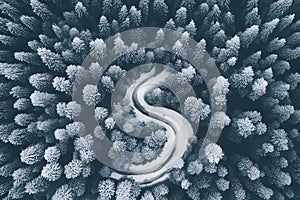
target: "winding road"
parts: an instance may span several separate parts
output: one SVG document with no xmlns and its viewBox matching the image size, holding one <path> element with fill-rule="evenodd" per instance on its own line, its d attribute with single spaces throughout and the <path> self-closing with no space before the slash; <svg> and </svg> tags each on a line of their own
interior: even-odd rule
<svg viewBox="0 0 300 200">
<path fill-rule="evenodd" d="M 159 74 L 155 74 L 155 67 L 149 72 L 144 73 L 127 89 L 125 98 L 130 100 L 129 104 L 133 107 L 138 119 L 148 122 L 153 122 L 165 128 L 166 130 L 167 141 L 162 149 L 161 153 L 154 159 L 144 164 L 131 164 L 128 167 L 128 173 L 124 174 L 117 172 L 112 172 L 111 177 L 118 180 L 125 177 L 127 178 L 131 178 L 137 182 L 142 187 L 150 186 L 165 180 L 168 179 L 170 171 L 179 159 L 182 158 L 190 143 L 190 139 L 194 137 L 193 129 L 188 120 L 179 113 L 168 108 L 148 105 L 144 98 L 147 92 L 161 85 L 161 82 L 171 75 L 171 71 L 163 70 Z"/>
</svg>

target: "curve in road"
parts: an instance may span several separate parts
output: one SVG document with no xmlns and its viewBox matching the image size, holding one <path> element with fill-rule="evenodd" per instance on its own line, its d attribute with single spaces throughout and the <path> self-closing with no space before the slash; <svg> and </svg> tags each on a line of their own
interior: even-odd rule
<svg viewBox="0 0 300 200">
<path fill-rule="evenodd" d="M 187 149 L 190 144 L 190 139 L 194 137 L 193 129 L 188 120 L 179 113 L 168 108 L 148 105 L 144 98 L 147 92 L 161 85 L 160 82 L 165 80 L 171 73 L 165 69 L 158 74 L 154 76 L 154 69 L 149 72 L 141 74 L 140 78 L 127 90 L 126 97 L 130 99 L 130 103 L 137 115 L 138 119 L 145 121 L 153 121 L 166 129 L 167 142 L 165 144 L 159 156 L 155 159 L 143 164 L 129 164 L 128 169 L 129 173 L 125 175 L 118 172 L 113 172 L 110 177 L 118 180 L 125 177 L 127 178 L 131 178 L 141 185 L 141 187 L 149 186 L 165 180 L 169 177 L 169 173 L 178 160 L 182 158 Z M 141 111 L 134 105 L 137 104 Z"/>
</svg>

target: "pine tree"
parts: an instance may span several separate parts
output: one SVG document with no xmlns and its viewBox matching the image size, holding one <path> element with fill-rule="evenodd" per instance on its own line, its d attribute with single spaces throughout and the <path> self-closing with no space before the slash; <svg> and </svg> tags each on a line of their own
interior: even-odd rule
<svg viewBox="0 0 300 200">
<path fill-rule="evenodd" d="M 111 78 L 110 76 L 102 76 L 101 80 L 101 84 L 102 83 L 104 88 L 106 92 L 111 93 L 114 91 L 114 83 Z"/>
<path fill-rule="evenodd" d="M 49 181 L 53 181 L 52 182 L 57 180 L 61 177 L 62 171 L 63 171 L 61 166 L 57 163 L 52 162 L 54 163 L 49 163 L 44 166 L 41 172 L 41 176 Z"/>
<path fill-rule="evenodd" d="M 279 55 L 280 57 L 281 58 L 288 61 L 293 60 L 294 60 L 300 57 L 300 47 L 297 47 L 293 49 L 289 48 L 286 48 L 281 50 Z"/>
<path fill-rule="evenodd" d="M 83 99 L 86 104 L 90 106 L 91 105 L 95 105 L 100 101 L 101 97 L 100 93 L 98 91 L 97 86 L 93 85 L 86 85 L 83 89 Z"/>
<path fill-rule="evenodd" d="M 55 18 L 55 15 L 48 9 L 46 4 L 42 3 L 38 0 L 30 0 L 30 4 L 33 10 L 33 12 L 37 15 L 44 21 L 50 20 Z"/>
<path fill-rule="evenodd" d="M 136 185 L 133 181 L 127 180 L 123 180 L 125 181 L 120 182 L 117 187 L 116 192 L 116 200 L 136 200 L 136 199 L 140 192 L 140 189 L 138 185 Z"/>
<path fill-rule="evenodd" d="M 205 154 L 207 158 L 210 163 L 215 163 L 215 164 L 219 163 L 219 161 L 223 158 L 224 154 L 221 147 L 218 145 L 214 143 L 210 143 L 212 144 L 208 144 L 205 148 Z"/>
<path fill-rule="evenodd" d="M 292 4 L 293 2 L 293 0 L 277 0 L 277 1 L 271 4 L 269 10 L 268 15 L 269 19 L 272 19 L 280 17 L 287 11 Z"/>
<path fill-rule="evenodd" d="M 120 0 L 104 0 L 103 3 L 102 10 L 102 14 L 105 15 L 109 16 L 109 15 L 113 16 L 117 14 L 122 6 L 122 1 Z"/>
<path fill-rule="evenodd" d="M 141 10 L 142 19 L 145 23 L 146 22 L 149 16 L 149 0 L 140 0 L 139 3 L 139 10 Z"/>
<path fill-rule="evenodd" d="M 251 43 L 257 38 L 259 30 L 259 27 L 256 25 L 254 25 L 248 28 L 240 35 L 241 43 L 242 47 L 247 48 L 248 48 Z"/>
<path fill-rule="evenodd" d="M 296 72 L 297 73 L 293 73 L 288 76 L 287 81 L 287 82 L 290 86 L 290 90 L 292 91 L 296 89 L 300 82 L 300 74 Z"/>
<path fill-rule="evenodd" d="M 216 82 L 213 87 L 212 90 L 212 96 L 216 105 L 222 106 L 226 104 L 227 100 L 226 95 L 229 91 L 229 83 L 227 78 L 226 80 L 223 76 L 219 76 L 218 78 L 217 76 Z"/>
<path fill-rule="evenodd" d="M 25 63 L 36 65 L 40 65 L 41 62 L 39 57 L 35 53 L 25 52 L 15 52 L 14 55 L 15 59 L 16 59 L 22 62 L 27 62 Z"/>
<path fill-rule="evenodd" d="M 227 39 L 227 37 L 224 31 L 225 30 L 220 30 L 220 31 L 216 33 L 213 39 L 213 42 L 215 46 L 223 47 L 224 46 Z"/>
<path fill-rule="evenodd" d="M 126 5 L 123 5 L 119 12 L 118 16 L 120 24 L 121 23 L 124 21 L 125 21 L 125 20 L 128 15 L 128 10 Z"/>
<path fill-rule="evenodd" d="M 226 126 L 228 126 L 231 120 L 230 119 L 224 112 L 215 112 L 213 116 L 211 117 L 210 126 L 213 128 L 218 129 L 222 129 Z"/>
<path fill-rule="evenodd" d="M 107 180 L 101 181 L 99 182 L 98 187 L 99 195 L 98 199 L 101 200 L 107 200 L 112 199 L 113 195 L 114 197 L 115 191 L 115 184 L 112 180 L 108 179 Z"/>
<path fill-rule="evenodd" d="M 54 200 L 73 200 L 75 195 L 74 194 L 68 184 L 65 184 L 63 185 L 57 189 L 51 199 Z"/>
<path fill-rule="evenodd" d="M 63 71 L 65 68 L 66 67 L 62 60 L 61 56 L 58 54 L 54 53 L 49 50 L 45 48 L 38 48 L 37 51 L 38 51 L 38 55 L 41 57 L 42 61 L 50 70 L 57 71 Z"/>
<path fill-rule="evenodd" d="M 246 183 L 246 187 L 260 198 L 263 199 L 267 200 L 271 198 L 274 194 L 273 190 L 263 185 L 261 181 L 257 180 L 255 181 L 250 181 Z"/>
<path fill-rule="evenodd" d="M 187 15 L 187 9 L 184 7 L 179 8 L 176 12 L 175 19 L 175 21 L 178 26 L 184 26 L 186 25 Z"/>
<path fill-rule="evenodd" d="M 24 37 L 26 37 L 30 34 L 29 33 L 28 29 L 27 29 L 21 25 L 16 23 L 11 22 L 7 22 L 6 25 L 7 28 L 10 33 L 15 36 Z"/>
<path fill-rule="evenodd" d="M 17 109 L 19 111 L 24 111 L 33 107 L 32 106 L 30 99 L 26 98 L 19 98 L 21 99 L 17 99 L 14 103 L 13 108 Z"/>
<path fill-rule="evenodd" d="M 38 20 L 34 17 L 23 15 L 20 18 L 20 19 L 24 25 L 30 29 L 32 31 L 37 32 L 35 31 L 39 30 L 39 26 L 41 25 L 39 21 L 40 20 Z"/>
<path fill-rule="evenodd" d="M 99 30 L 99 33 L 100 37 L 104 39 L 110 35 L 110 26 L 108 21 L 106 17 L 105 16 L 101 16 L 99 22 L 98 26 Z"/>
<path fill-rule="evenodd" d="M 30 182 L 26 183 L 25 188 L 25 192 L 29 194 L 34 194 L 41 193 L 46 191 L 49 185 L 49 183 L 41 176 L 37 176 L 37 177 L 31 180 Z"/>
<path fill-rule="evenodd" d="M 75 11 L 80 19 L 82 17 L 88 15 L 86 7 L 84 6 L 82 2 L 79 1 L 75 6 Z"/>
<path fill-rule="evenodd" d="M 118 37 L 114 40 L 114 44 L 113 51 L 115 54 L 115 55 L 120 56 L 126 53 L 128 49 L 128 47 L 124 44 L 123 40 L 119 37 Z"/>
<path fill-rule="evenodd" d="M 50 163 L 56 163 L 59 159 L 61 156 L 61 152 L 57 146 L 52 146 L 50 147 L 49 147 L 45 150 L 44 157 L 45 160 Z"/>
<path fill-rule="evenodd" d="M 289 149 L 288 144 L 289 141 L 288 140 L 287 134 L 284 129 L 280 129 L 276 130 L 270 130 L 271 138 L 271 142 L 272 142 L 274 146 L 277 151 L 287 151 Z"/>
<path fill-rule="evenodd" d="M 282 100 L 287 97 L 289 97 L 289 95 L 288 90 L 290 89 L 290 85 L 285 83 L 282 81 L 278 81 L 273 83 L 270 85 L 270 91 L 269 91 L 271 96 L 280 100 Z"/>
<path fill-rule="evenodd" d="M 256 7 L 254 8 L 246 14 L 245 19 L 245 23 L 246 27 L 249 27 L 255 25 L 260 25 L 261 21 L 260 16 L 258 13 L 258 8 Z"/>
<path fill-rule="evenodd" d="M 121 67 L 116 65 L 111 65 L 113 66 L 110 66 L 106 73 L 106 75 L 107 75 L 113 79 L 114 81 L 118 81 L 121 77 L 122 78 L 126 76 L 126 70 L 122 70 L 122 68 Z"/>
<path fill-rule="evenodd" d="M 279 169 L 280 168 L 274 167 L 266 167 L 265 172 L 266 170 L 266 176 L 268 177 L 269 181 L 271 184 L 275 184 L 278 187 L 282 187 L 290 185 L 292 181 L 292 179 L 289 173 L 284 172 Z"/>
<path fill-rule="evenodd" d="M 64 166 L 64 173 L 67 179 L 73 179 L 77 177 L 81 174 L 83 168 L 82 163 L 80 160 L 72 160 L 72 161 L 68 163 L 68 164 Z"/>
<path fill-rule="evenodd" d="M 71 123 L 67 125 L 66 126 L 66 133 L 71 137 L 83 135 L 85 132 L 85 125 L 83 123 L 79 122 L 74 122 L 72 123 Z"/>
<path fill-rule="evenodd" d="M 271 52 L 276 51 L 280 49 L 285 45 L 286 41 L 286 39 L 282 38 L 283 39 L 279 39 L 278 37 L 276 38 L 271 41 L 270 42 L 267 48 L 267 51 L 271 53 Z"/>
<path fill-rule="evenodd" d="M 29 137 L 28 137 L 29 135 L 27 130 L 25 129 L 16 129 L 12 131 L 7 139 L 8 139 L 9 142 L 14 145 L 23 145 L 27 143 Z"/>
<path fill-rule="evenodd" d="M 154 14 L 158 15 L 158 17 L 160 17 L 164 19 L 167 15 L 169 12 L 168 7 L 165 2 L 164 0 L 154 0 L 153 5 L 153 10 Z"/>
<path fill-rule="evenodd" d="M 202 172 L 203 168 L 203 164 L 198 160 L 197 160 L 190 162 L 188 166 L 187 171 L 190 175 L 194 175 L 194 174 L 198 175 Z"/>
<path fill-rule="evenodd" d="M 281 32 L 282 31 L 290 25 L 291 25 L 291 24 L 293 21 L 295 17 L 295 14 L 290 14 L 292 15 L 288 15 L 280 19 L 279 24 L 278 22 L 277 28 L 278 32 Z"/>
<path fill-rule="evenodd" d="M 274 30 L 279 22 L 279 19 L 277 18 L 275 19 L 274 19 L 270 21 L 265 23 L 261 26 L 260 37 L 263 42 L 266 42 L 269 36 Z"/>
<path fill-rule="evenodd" d="M 217 186 L 220 191 L 225 191 L 229 189 L 229 184 L 231 183 L 223 178 L 221 178 L 217 180 L 216 183 Z"/>
<path fill-rule="evenodd" d="M 246 176 L 252 181 L 257 180 L 260 176 L 260 170 L 256 167 L 255 166 L 253 162 L 249 159 L 245 157 L 246 158 L 242 158 L 237 164 L 238 168 L 240 171 L 242 176 Z"/>
<path fill-rule="evenodd" d="M 251 66 L 244 68 L 242 72 L 240 73 L 233 74 L 230 79 L 231 83 L 231 86 L 235 88 L 242 89 L 247 87 L 253 80 L 254 74 L 253 70 Z"/>
<path fill-rule="evenodd" d="M 142 195 L 141 200 L 154 200 L 154 198 L 151 192 L 149 191 L 147 191 Z"/>
<path fill-rule="evenodd" d="M 107 118 L 104 122 L 105 122 L 105 126 L 108 130 L 112 130 L 115 126 L 116 122 L 115 121 L 112 117 Z"/>
<path fill-rule="evenodd" d="M 129 11 L 129 14 L 130 26 L 133 28 L 139 27 L 141 22 L 142 17 L 141 12 L 140 10 L 137 10 L 135 6 L 132 6 Z"/>
<path fill-rule="evenodd" d="M 98 39 L 99 38 L 95 39 L 96 40 L 90 42 L 91 55 L 98 60 L 103 60 L 105 58 L 106 54 L 106 45 L 102 39 Z"/>
<path fill-rule="evenodd" d="M 16 124 L 17 124 L 24 127 L 28 126 L 30 123 L 34 121 L 35 117 L 33 114 L 20 113 L 16 115 L 14 119 Z"/>
<path fill-rule="evenodd" d="M 258 51 L 249 56 L 243 61 L 243 65 L 246 66 L 255 66 L 258 62 L 261 57 L 261 51 Z"/>
<path fill-rule="evenodd" d="M 172 18 L 170 20 L 166 22 L 165 27 L 165 28 L 173 30 L 177 29 L 176 28 L 175 23 Z"/>
<path fill-rule="evenodd" d="M 3 45 L 10 46 L 14 46 L 17 42 L 17 38 L 13 37 L 14 36 L 9 36 L 0 34 L 0 41 Z"/>
<path fill-rule="evenodd" d="M 84 41 L 80 38 L 76 36 L 75 38 L 74 36 L 72 43 L 71 42 L 74 51 L 76 54 L 80 54 L 84 56 L 85 54 L 86 49 L 86 45 Z"/>
<path fill-rule="evenodd" d="M 56 104 L 57 100 L 57 96 L 56 94 L 52 94 L 44 92 L 34 91 L 30 96 L 31 101 L 34 106 L 46 107 L 51 106 Z"/>
<path fill-rule="evenodd" d="M 55 90 L 69 94 L 71 93 L 71 89 L 72 89 L 70 81 L 65 79 L 64 77 L 55 77 L 53 80 L 52 85 Z"/>
<path fill-rule="evenodd" d="M 36 163 L 41 161 L 43 158 L 44 151 L 44 147 L 43 145 L 38 143 L 39 144 L 37 144 L 30 146 L 23 150 L 20 154 L 21 161 L 29 165 L 32 165 Z"/>
<path fill-rule="evenodd" d="M 209 107 L 209 106 L 204 103 L 203 102 L 201 98 L 198 99 L 194 97 L 189 97 L 185 100 L 184 105 L 184 110 L 185 114 L 190 116 L 193 121 L 199 122 L 199 120 L 203 120 L 206 118 L 207 118 L 211 111 Z"/>
<path fill-rule="evenodd" d="M 19 81 L 23 82 L 28 79 L 29 74 L 30 72 L 30 68 L 26 65 L 19 64 L 15 64 L 1 63 L 0 70 L 0 75 L 4 75 L 7 79 L 15 81 Z"/>
<path fill-rule="evenodd" d="M 0 4 L 0 9 L 2 13 L 2 14 L 6 15 L 10 17 L 15 21 L 17 21 L 19 19 L 20 15 L 20 10 L 13 6 L 13 3 L 9 2 L 10 3 L 2 2 L 1 6 Z"/>
<path fill-rule="evenodd" d="M 51 86 L 51 81 L 53 78 L 51 74 L 47 73 L 38 73 L 31 75 L 29 79 L 29 83 L 36 89 L 40 91 L 46 91 L 50 89 L 52 85 Z"/>
<path fill-rule="evenodd" d="M 192 19 L 189 24 L 185 26 L 185 30 L 193 37 L 196 35 L 197 31 L 197 29 L 194 21 Z"/>
<path fill-rule="evenodd" d="M 266 93 L 266 87 L 268 86 L 268 82 L 263 79 L 265 78 L 260 78 L 255 80 L 252 86 L 252 92 L 251 92 L 249 97 L 254 101 L 256 100 Z"/>
</svg>

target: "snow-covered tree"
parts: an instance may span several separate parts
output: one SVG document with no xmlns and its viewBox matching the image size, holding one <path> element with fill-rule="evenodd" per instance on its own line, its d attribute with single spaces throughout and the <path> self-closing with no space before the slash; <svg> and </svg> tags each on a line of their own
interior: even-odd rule
<svg viewBox="0 0 300 200">
<path fill-rule="evenodd" d="M 110 26 L 108 21 L 106 17 L 105 16 L 101 16 L 99 22 L 98 26 L 99 30 L 99 34 L 101 38 L 105 38 L 110 35 Z"/>
<path fill-rule="evenodd" d="M 139 3 L 139 10 L 141 10 L 142 20 L 145 21 L 148 19 L 149 13 L 149 0 L 140 0 Z"/>
<path fill-rule="evenodd" d="M 109 77 L 111 77 L 114 81 L 118 81 L 121 78 L 125 77 L 126 73 L 126 70 L 123 70 L 120 66 L 114 65 L 113 65 L 109 67 L 106 73 Z"/>
<path fill-rule="evenodd" d="M 61 176 L 62 172 L 63 171 L 61 166 L 59 165 L 61 164 L 55 163 L 50 163 L 46 164 L 43 168 L 41 172 L 41 176 L 43 177 L 49 181 L 54 181 L 58 180 Z"/>
<path fill-rule="evenodd" d="M 49 19 L 54 18 L 54 14 L 48 9 L 47 5 L 43 3 L 38 0 L 30 0 L 30 4 L 32 8 L 34 13 L 38 16 L 44 21 L 51 20 Z"/>
<path fill-rule="evenodd" d="M 125 180 L 121 182 L 120 182 L 117 187 L 116 190 L 116 200 L 136 200 L 138 195 L 140 194 L 140 189 L 138 185 L 134 182 L 129 180 Z"/>
<path fill-rule="evenodd" d="M 175 21 L 178 26 L 182 26 L 186 25 L 187 11 L 188 10 L 184 7 L 179 8 L 176 12 L 175 19 Z"/>
<path fill-rule="evenodd" d="M 65 65 L 62 60 L 61 56 L 58 54 L 51 52 L 52 51 L 45 48 L 38 48 L 37 50 L 38 54 L 41 58 L 43 63 L 51 70 L 57 71 L 61 71 L 65 69 L 66 66 Z"/>
<path fill-rule="evenodd" d="M 28 147 L 22 151 L 21 152 L 20 154 L 21 162 L 25 163 L 29 165 L 32 165 L 36 163 L 41 161 L 43 159 L 44 151 L 44 145 L 43 145 L 39 143 Z"/>
<path fill-rule="evenodd" d="M 99 195 L 98 199 L 101 200 L 107 200 L 112 199 L 113 195 L 114 197 L 115 191 L 115 184 L 112 180 L 108 179 L 107 180 L 101 181 L 99 182 L 98 187 Z"/>
<path fill-rule="evenodd" d="M 259 98 L 266 93 L 266 87 L 268 86 L 268 82 L 265 80 L 263 79 L 265 78 L 262 78 L 255 80 L 252 86 L 252 92 L 251 92 L 249 97 L 254 101 L 255 100 Z"/>
<path fill-rule="evenodd" d="M 86 104 L 90 106 L 92 105 L 96 105 L 101 99 L 101 96 L 99 92 L 98 93 L 98 89 L 97 86 L 93 85 L 86 85 L 83 89 L 83 99 Z"/>
<path fill-rule="evenodd" d="M 74 199 L 74 195 L 75 196 L 73 192 L 72 191 L 72 190 L 68 184 L 65 184 L 61 186 L 56 190 L 51 199 L 54 200 L 70 200 Z"/>
<path fill-rule="evenodd" d="M 261 28 L 260 35 L 261 40 L 265 42 L 265 40 L 266 42 L 269 36 L 274 30 L 279 22 L 279 19 L 277 18 L 275 19 L 274 19 L 270 21 L 263 24 Z"/>
<path fill-rule="evenodd" d="M 194 175 L 194 174 L 198 175 L 202 172 L 203 168 L 203 164 L 198 160 L 197 160 L 190 162 L 188 166 L 187 171 L 190 175 Z"/>
<path fill-rule="evenodd" d="M 50 163 L 54 163 L 58 161 L 61 156 L 61 152 L 57 146 L 51 146 L 53 147 L 49 147 L 45 150 L 44 157 L 45 160 Z"/>
<path fill-rule="evenodd" d="M 79 1 L 75 6 L 75 11 L 80 19 L 82 17 L 88 15 L 87 9 L 86 8 L 83 4 L 83 3 Z"/>
<path fill-rule="evenodd" d="M 199 120 L 203 120 L 206 118 L 207 118 L 211 111 L 209 105 L 204 104 L 201 98 L 197 99 L 196 97 L 189 97 L 185 100 L 184 105 L 184 110 L 185 114 L 189 116 L 193 121 L 199 122 Z"/>
<path fill-rule="evenodd" d="M 26 183 L 25 188 L 25 193 L 29 194 L 29 195 L 45 192 L 47 189 L 49 185 L 48 181 L 41 176 L 37 176 L 37 177 Z"/>
<path fill-rule="evenodd" d="M 111 78 L 110 76 L 102 76 L 101 79 L 101 83 L 102 83 L 104 88 L 106 92 L 111 93 L 114 91 L 114 83 Z"/>
<path fill-rule="evenodd" d="M 129 15 L 130 25 L 132 28 L 138 27 L 140 25 L 142 17 L 141 12 L 140 10 L 137 10 L 135 6 L 132 6 L 129 11 Z"/>
<path fill-rule="evenodd" d="M 209 162 L 215 164 L 219 163 L 219 161 L 223 158 L 224 154 L 222 148 L 218 145 L 214 143 L 210 143 L 212 144 L 208 144 L 205 148 L 205 154 Z"/>
<path fill-rule="evenodd" d="M 73 179 L 77 177 L 81 174 L 83 168 L 82 163 L 80 160 L 72 160 L 72 161 L 68 163 L 68 164 L 64 166 L 64 173 L 67 179 Z"/>
<path fill-rule="evenodd" d="M 272 19 L 280 17 L 285 13 L 292 4 L 293 2 L 293 0 L 278 0 L 274 2 L 270 5 L 270 7 L 268 13 L 269 20 L 270 19 Z"/>
<path fill-rule="evenodd" d="M 102 39 L 98 39 L 98 38 L 94 40 L 89 43 L 91 51 L 91 55 L 98 60 L 103 60 L 105 58 L 106 54 L 106 45 Z"/>
<path fill-rule="evenodd" d="M 153 5 L 153 10 L 154 14 L 158 15 L 160 17 L 165 18 L 167 16 L 168 12 L 169 12 L 168 7 L 164 0 L 154 0 Z"/>
<path fill-rule="evenodd" d="M 220 77 L 217 77 L 216 82 L 213 87 L 212 90 L 212 96 L 215 104 L 221 106 L 226 105 L 227 100 L 226 95 L 229 91 L 229 84 L 228 79 L 227 79 L 222 76 L 218 76 Z"/>
<path fill-rule="evenodd" d="M 71 89 L 71 85 L 70 81 L 65 79 L 64 77 L 55 77 L 53 80 L 52 84 L 53 88 L 54 88 L 58 91 L 68 93 L 66 94 L 70 93 Z"/>
<path fill-rule="evenodd" d="M 259 31 L 259 29 L 258 25 L 254 25 L 250 27 L 245 30 L 240 36 L 241 41 L 241 45 L 246 48 L 248 48 L 251 43 L 257 38 Z"/>
<path fill-rule="evenodd" d="M 112 117 L 110 117 L 106 119 L 105 122 L 105 126 L 108 130 L 112 130 L 115 126 L 116 122 L 115 121 Z"/>
</svg>

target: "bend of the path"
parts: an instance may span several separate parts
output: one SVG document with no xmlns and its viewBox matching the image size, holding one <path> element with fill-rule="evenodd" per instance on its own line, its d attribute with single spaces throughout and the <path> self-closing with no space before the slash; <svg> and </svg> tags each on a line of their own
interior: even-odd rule
<svg viewBox="0 0 300 200">
<path fill-rule="evenodd" d="M 154 76 L 154 71 L 152 70 L 149 72 L 141 74 L 140 78 L 128 88 L 126 95 L 130 100 L 129 104 L 133 107 L 139 120 L 155 122 L 166 129 L 167 141 L 162 149 L 161 153 L 155 159 L 143 164 L 130 164 L 128 167 L 128 173 L 124 174 L 117 172 L 113 172 L 110 177 L 119 180 L 124 177 L 133 179 L 135 182 L 139 183 L 141 187 L 149 186 L 165 180 L 169 177 L 169 172 L 179 159 L 183 157 L 190 143 L 190 139 L 194 135 L 192 127 L 188 120 L 179 113 L 170 109 L 163 107 L 149 105 L 145 100 L 145 95 L 154 88 L 161 85 L 160 82 L 165 80 L 170 75 L 169 71 L 165 70 Z"/>
</svg>

